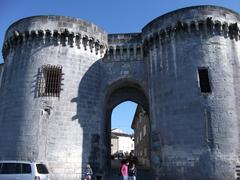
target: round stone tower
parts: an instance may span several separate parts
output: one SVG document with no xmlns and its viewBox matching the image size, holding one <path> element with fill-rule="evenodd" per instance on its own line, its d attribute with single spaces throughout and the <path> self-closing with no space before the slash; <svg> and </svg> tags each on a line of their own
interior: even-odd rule
<svg viewBox="0 0 240 180">
<path fill-rule="evenodd" d="M 0 120 L 0 145 L 1 149 L 0 154 L 0 159 L 14 159 L 43 161 L 48 164 L 53 175 L 52 179 L 79 179 L 83 168 L 90 161 L 89 157 L 91 152 L 83 150 L 83 146 L 87 149 L 91 149 L 91 145 L 89 142 L 99 143 L 99 127 L 94 127 L 94 131 L 88 128 L 93 124 L 100 124 L 96 109 L 91 107 L 91 104 L 96 104 L 98 95 L 97 88 L 99 84 L 100 68 L 95 62 L 103 57 L 107 46 L 107 35 L 105 31 L 93 24 L 82 20 L 63 16 L 37 16 L 23 19 L 16 22 L 7 30 L 3 49 L 4 62 L 4 71 L 1 85 Z M 97 164 L 94 162 L 100 162 L 101 155 L 96 151 L 97 156 L 92 164 L 96 170 L 101 169 L 102 164 Z M 84 77 L 88 79 L 87 83 Z M 90 72 L 89 76 L 85 75 Z"/>
<path fill-rule="evenodd" d="M 239 123 L 240 113 L 239 94 L 240 58 L 239 27 L 240 19 L 240 15 L 228 9 L 212 6 L 199 6 L 186 8 L 171 12 L 155 19 L 144 27 L 142 33 L 144 44 L 144 57 L 148 66 L 149 94 L 151 114 L 152 142 L 152 166 L 161 179 L 204 179 L 231 180 L 235 179 L 236 170 L 239 150 Z"/>
</svg>

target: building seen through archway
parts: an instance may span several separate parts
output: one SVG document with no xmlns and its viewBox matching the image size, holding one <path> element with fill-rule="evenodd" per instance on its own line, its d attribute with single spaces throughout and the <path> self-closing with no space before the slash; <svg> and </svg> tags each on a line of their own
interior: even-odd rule
<svg viewBox="0 0 240 180">
<path fill-rule="evenodd" d="M 128 156 L 130 153 L 134 151 L 134 142 L 133 135 L 134 134 L 125 132 L 121 129 L 117 128 L 113 128 L 111 131 L 111 158 L 119 158 L 117 159 Z"/>
<path fill-rule="evenodd" d="M 149 116 L 145 110 L 139 105 L 138 105 L 135 113 L 133 121 L 131 126 L 134 130 L 134 155 L 137 157 L 138 161 L 138 165 L 142 167 L 143 168 L 149 169 L 150 167 L 150 149 L 149 151 L 150 145 L 150 131 Z"/>
<path fill-rule="evenodd" d="M 119 169 L 121 162 L 128 160 L 132 164 L 136 164 L 138 169 L 141 171 L 145 169 L 150 169 L 150 135 L 149 116 L 142 106 L 132 102 L 127 101 L 123 103 L 114 108 L 111 121 L 112 125 L 111 132 L 111 169 Z M 134 104 L 134 108 L 129 107 L 129 103 Z M 125 117 L 126 114 L 129 114 L 129 116 Z M 122 110 L 116 110 L 117 108 Z"/>
</svg>

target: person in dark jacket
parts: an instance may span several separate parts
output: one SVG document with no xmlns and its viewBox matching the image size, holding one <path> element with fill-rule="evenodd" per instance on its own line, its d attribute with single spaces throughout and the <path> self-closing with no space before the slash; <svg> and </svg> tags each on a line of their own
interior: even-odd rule
<svg viewBox="0 0 240 180">
<path fill-rule="evenodd" d="M 133 165 L 132 163 L 128 170 L 128 172 L 129 180 L 136 180 L 137 172 L 136 166 L 133 162 Z"/>
</svg>

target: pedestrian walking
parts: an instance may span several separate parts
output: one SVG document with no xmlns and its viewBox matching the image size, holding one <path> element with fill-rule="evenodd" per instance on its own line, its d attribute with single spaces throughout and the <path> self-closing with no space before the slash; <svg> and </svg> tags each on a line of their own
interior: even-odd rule
<svg viewBox="0 0 240 180">
<path fill-rule="evenodd" d="M 136 180 L 137 172 L 136 165 L 133 163 L 132 163 L 129 168 L 128 173 L 129 179 L 127 180 Z"/>
<path fill-rule="evenodd" d="M 130 162 L 127 161 L 123 162 L 123 163 L 121 167 L 121 174 L 123 178 L 123 180 L 128 180 L 128 169 L 129 163 Z"/>
<path fill-rule="evenodd" d="M 91 168 L 90 164 L 87 164 L 86 168 L 84 169 L 83 176 L 83 180 L 91 180 L 93 173 L 92 169 Z"/>
</svg>

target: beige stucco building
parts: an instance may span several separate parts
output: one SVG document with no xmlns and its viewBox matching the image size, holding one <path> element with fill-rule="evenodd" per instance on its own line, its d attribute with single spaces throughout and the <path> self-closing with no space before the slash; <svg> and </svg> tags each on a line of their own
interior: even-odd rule
<svg viewBox="0 0 240 180">
<path fill-rule="evenodd" d="M 116 135 L 112 133 L 111 134 L 111 154 L 113 154 L 117 152 L 119 148 L 118 143 L 119 137 Z"/>
<path fill-rule="evenodd" d="M 119 129 L 115 128 L 117 129 L 112 129 L 111 134 L 111 154 L 113 154 L 117 152 L 130 153 L 133 149 L 134 151 L 134 145 L 133 136 L 130 134 L 128 134 Z"/>
<path fill-rule="evenodd" d="M 135 151 L 135 156 L 137 156 L 139 164 L 145 166 L 143 167 L 149 168 L 150 166 L 150 160 L 149 150 L 150 140 L 149 134 L 150 130 L 149 121 L 149 117 L 145 110 L 139 105 L 138 105 L 136 110 L 132 124 L 132 129 L 134 129 L 134 133 Z"/>
</svg>

